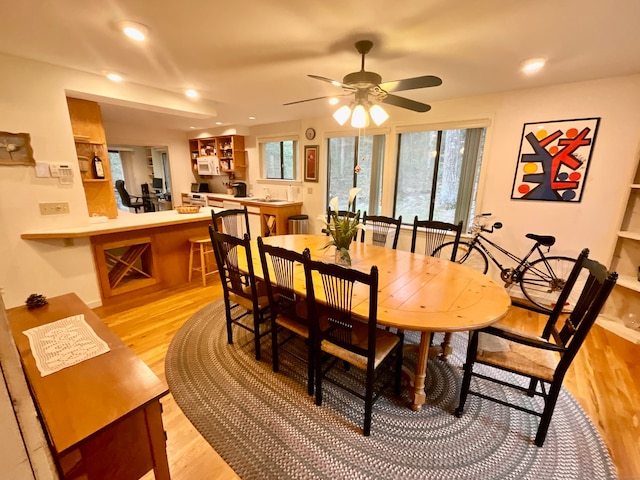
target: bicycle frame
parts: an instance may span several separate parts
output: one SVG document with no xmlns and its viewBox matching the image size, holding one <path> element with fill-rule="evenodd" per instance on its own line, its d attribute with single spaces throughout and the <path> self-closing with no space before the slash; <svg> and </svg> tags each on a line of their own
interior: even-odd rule
<svg viewBox="0 0 640 480">
<path fill-rule="evenodd" d="M 508 271 L 493 255 L 483 242 L 485 242 L 502 253 L 515 262 L 517 262 L 517 266 L 511 271 L 509 276 L 512 281 L 519 281 L 521 274 L 530 264 L 528 260 L 534 252 L 538 252 L 540 258 L 546 258 L 540 247 L 540 243 L 536 242 L 525 256 L 521 258 L 510 252 L 483 235 L 479 232 L 468 242 L 472 247 L 475 246 L 483 251 L 500 270 L 503 273 Z M 507 281 L 507 279 L 503 275 L 503 280 Z"/>
</svg>

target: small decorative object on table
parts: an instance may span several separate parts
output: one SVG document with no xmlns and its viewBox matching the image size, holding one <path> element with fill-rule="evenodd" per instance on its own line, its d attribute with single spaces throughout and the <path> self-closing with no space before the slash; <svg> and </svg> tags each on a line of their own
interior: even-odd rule
<svg viewBox="0 0 640 480">
<path fill-rule="evenodd" d="M 41 307 L 48 304 L 48 300 L 44 295 L 38 294 L 31 294 L 26 301 L 26 305 L 29 310 Z"/>
<path fill-rule="evenodd" d="M 345 215 L 341 217 L 338 216 L 338 197 L 334 197 L 330 202 L 331 212 L 328 223 L 323 214 L 318 218 L 326 224 L 326 229 L 329 233 L 332 239 L 322 248 L 327 248 L 330 246 L 336 246 L 335 257 L 335 262 L 342 265 L 351 266 L 351 259 L 349 249 L 351 243 L 359 231 L 365 228 L 359 221 L 360 217 L 360 210 L 353 216 Z M 349 192 L 348 211 L 350 211 L 355 200 L 355 197 L 361 188 L 352 188 Z"/>
<path fill-rule="evenodd" d="M 179 206 L 175 207 L 175 210 L 180 214 L 189 214 L 198 213 L 200 209 L 200 206 L 192 206 L 182 205 L 184 206 Z"/>
</svg>

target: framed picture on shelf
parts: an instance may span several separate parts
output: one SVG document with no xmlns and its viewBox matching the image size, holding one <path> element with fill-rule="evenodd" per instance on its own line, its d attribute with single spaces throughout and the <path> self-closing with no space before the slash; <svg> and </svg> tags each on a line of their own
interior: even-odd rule
<svg viewBox="0 0 640 480">
<path fill-rule="evenodd" d="M 304 181 L 311 182 L 318 182 L 318 145 L 307 145 L 304 149 Z"/>
<path fill-rule="evenodd" d="M 35 166 L 35 161 L 33 157 L 33 152 L 30 143 L 30 135 L 27 133 L 18 133 L 0 132 L 0 165 L 20 165 Z"/>
</svg>

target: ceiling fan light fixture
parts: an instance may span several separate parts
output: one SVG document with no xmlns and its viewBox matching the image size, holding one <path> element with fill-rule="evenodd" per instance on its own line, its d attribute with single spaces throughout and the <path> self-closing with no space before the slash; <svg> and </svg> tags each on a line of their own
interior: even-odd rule
<svg viewBox="0 0 640 480">
<path fill-rule="evenodd" d="M 374 104 L 369 108 L 369 113 L 376 126 L 379 126 L 387 120 L 389 116 L 385 110 L 381 106 Z"/>
<path fill-rule="evenodd" d="M 369 116 L 366 109 L 362 104 L 358 104 L 354 109 L 351 118 L 351 126 L 355 128 L 364 128 L 368 126 L 369 120 Z"/>
<path fill-rule="evenodd" d="M 333 97 L 329 99 L 328 102 L 331 105 L 335 105 L 339 102 L 338 98 L 334 97 Z"/>
<path fill-rule="evenodd" d="M 333 117 L 341 126 L 345 124 L 351 115 L 351 110 L 349 106 L 345 105 L 344 105 L 338 109 L 333 115 Z"/>
</svg>

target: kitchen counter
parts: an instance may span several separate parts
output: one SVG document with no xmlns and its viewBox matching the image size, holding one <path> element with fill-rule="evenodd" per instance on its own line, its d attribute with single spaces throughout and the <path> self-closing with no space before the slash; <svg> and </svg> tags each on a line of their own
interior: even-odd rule
<svg viewBox="0 0 640 480">
<path fill-rule="evenodd" d="M 216 208 L 238 208 L 238 205 L 247 207 L 249 216 L 250 228 L 253 237 L 257 231 L 260 236 L 280 235 L 288 234 L 288 218 L 291 216 L 296 216 L 301 214 L 302 206 L 302 202 L 298 202 L 283 200 L 268 200 L 262 197 L 236 197 L 230 194 L 216 193 L 182 193 L 182 200 L 183 204 L 190 204 L 193 195 L 197 195 L 199 201 L 206 201 L 208 206 Z"/>
<path fill-rule="evenodd" d="M 211 219 L 211 210 L 218 212 L 222 208 L 202 207 L 198 213 L 190 214 L 180 214 L 174 210 L 136 214 L 130 214 L 122 215 L 117 218 L 98 223 L 90 223 L 82 226 L 56 229 L 44 229 L 28 231 L 21 234 L 21 238 L 31 240 L 46 239 L 91 237 L 113 233 L 128 232 L 156 227 L 193 223 Z"/>
<path fill-rule="evenodd" d="M 56 229 L 43 229 L 24 232 L 21 237 L 27 240 L 47 240 L 85 238 L 90 240 L 103 305 L 113 305 L 127 300 L 133 297 L 186 284 L 189 280 L 190 238 L 209 238 L 208 226 L 212 223 L 211 210 L 218 212 L 221 208 L 202 207 L 198 213 L 190 214 L 180 214 L 175 210 L 135 214 L 123 213 L 118 218 L 96 223 L 90 223 L 76 227 Z"/>
</svg>

